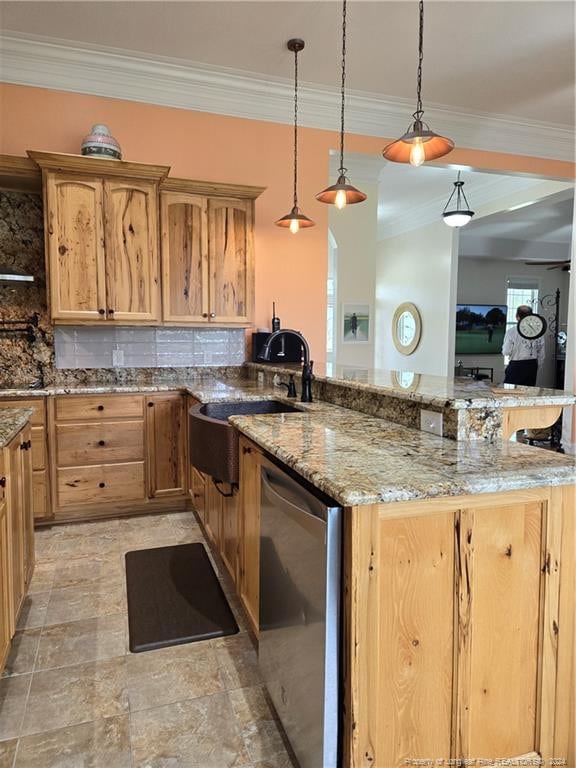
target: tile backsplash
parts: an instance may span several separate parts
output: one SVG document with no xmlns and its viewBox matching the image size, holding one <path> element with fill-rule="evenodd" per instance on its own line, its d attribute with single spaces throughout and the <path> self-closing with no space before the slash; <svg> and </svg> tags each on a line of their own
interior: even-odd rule
<svg viewBox="0 0 576 768">
<path fill-rule="evenodd" d="M 56 368 L 117 368 L 126 367 L 135 368 L 209 366 L 239 366 L 245 361 L 245 334 L 244 329 L 196 328 L 57 327 L 54 332 Z"/>
</svg>

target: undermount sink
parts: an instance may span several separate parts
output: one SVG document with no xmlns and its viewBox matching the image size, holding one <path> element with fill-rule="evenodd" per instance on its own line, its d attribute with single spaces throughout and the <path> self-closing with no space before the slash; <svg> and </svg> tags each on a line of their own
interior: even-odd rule
<svg viewBox="0 0 576 768">
<path fill-rule="evenodd" d="M 189 447 L 190 463 L 199 470 L 222 482 L 237 484 L 239 480 L 239 450 L 238 433 L 228 421 L 229 416 L 241 415 L 271 414 L 301 412 L 297 407 L 275 400 L 264 400 L 262 401 L 250 401 L 218 403 L 218 402 L 194 405 L 189 411 Z"/>
</svg>

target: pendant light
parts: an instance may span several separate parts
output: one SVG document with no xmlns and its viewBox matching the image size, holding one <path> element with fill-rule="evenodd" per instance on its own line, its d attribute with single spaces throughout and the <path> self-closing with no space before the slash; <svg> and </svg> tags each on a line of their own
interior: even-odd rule
<svg viewBox="0 0 576 768">
<path fill-rule="evenodd" d="M 355 204 L 366 200 L 367 196 L 352 185 L 346 175 L 347 170 L 344 166 L 344 132 L 346 64 L 346 18 L 347 2 L 343 0 L 342 13 L 342 49 L 341 80 L 341 114 L 340 137 L 340 164 L 337 182 L 316 195 L 316 199 L 322 203 L 333 204 L 340 210 L 348 204 Z"/>
<path fill-rule="evenodd" d="M 464 183 L 460 178 L 461 174 L 459 170 L 456 182 L 442 214 L 444 222 L 449 226 L 455 228 L 464 226 L 469 223 L 475 213 L 470 208 L 469 204 L 463 189 Z M 453 199 L 456 193 L 456 206 L 453 210 L 448 210 L 450 204 Z M 462 207 L 462 201 L 466 207 Z"/>
<path fill-rule="evenodd" d="M 276 221 L 276 225 L 283 228 L 288 228 L 294 234 L 303 228 L 313 227 L 315 224 L 312 220 L 303 214 L 298 207 L 297 191 L 298 181 L 298 53 L 304 49 L 305 45 L 304 41 L 300 39 L 290 39 L 287 44 L 287 48 L 294 53 L 294 172 L 293 195 L 293 206 L 290 212 Z"/>
<path fill-rule="evenodd" d="M 385 147 L 382 154 L 386 159 L 394 162 L 409 163 L 414 166 L 420 166 L 426 161 L 436 159 L 449 153 L 454 147 L 454 142 L 450 139 L 439 135 L 432 131 L 427 123 L 422 120 L 423 113 L 421 96 L 423 48 L 424 5 L 423 0 L 419 1 L 419 58 L 417 74 L 417 107 L 413 115 L 414 121 L 409 127 L 406 133 L 399 138 Z"/>
</svg>

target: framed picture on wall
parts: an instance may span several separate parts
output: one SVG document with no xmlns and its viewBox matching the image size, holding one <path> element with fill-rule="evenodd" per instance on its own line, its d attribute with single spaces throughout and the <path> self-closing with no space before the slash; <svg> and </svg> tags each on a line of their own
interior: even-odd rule
<svg viewBox="0 0 576 768">
<path fill-rule="evenodd" d="M 350 304 L 342 304 L 342 339 L 343 343 L 368 343 L 370 340 L 370 306 L 367 304 Z"/>
</svg>

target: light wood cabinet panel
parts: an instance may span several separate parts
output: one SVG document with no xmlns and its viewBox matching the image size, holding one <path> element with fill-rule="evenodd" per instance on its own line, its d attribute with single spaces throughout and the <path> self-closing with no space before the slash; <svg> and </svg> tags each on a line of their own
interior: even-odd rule
<svg viewBox="0 0 576 768">
<path fill-rule="evenodd" d="M 6 493 L 6 483 L 7 479 L 2 452 L 0 450 L 0 673 L 3 668 L 9 651 L 14 622 L 11 613 L 11 576 L 10 563 L 11 559 L 10 546 L 10 526 Z"/>
<path fill-rule="evenodd" d="M 240 437 L 240 474 L 239 567 L 239 593 L 252 625 L 253 631 L 258 632 L 259 621 L 260 541 L 260 483 L 261 455 L 247 439 Z"/>
<path fill-rule="evenodd" d="M 59 507 L 73 506 L 87 504 L 102 504 L 116 502 L 144 500 L 145 496 L 144 461 L 131 463 L 67 468 L 58 468 L 57 473 L 57 490 Z"/>
<path fill-rule="evenodd" d="M 160 295 L 157 222 L 158 218 L 157 201 L 157 186 L 151 183 L 115 180 L 104 180 L 105 260 L 107 308 L 108 319 L 120 322 L 160 321 Z"/>
<path fill-rule="evenodd" d="M 228 324 L 248 324 L 253 316 L 254 291 L 253 278 L 253 251 L 252 240 L 253 218 L 253 205 L 252 201 L 214 198 L 208 201 L 210 292 L 210 317 L 213 322 Z"/>
<path fill-rule="evenodd" d="M 545 488 L 514 492 L 349 509 L 344 517 L 344 680 L 345 694 L 344 765 L 402 766 L 413 760 L 494 761 L 539 758 L 547 765 L 554 757 L 571 765 L 570 724 L 575 712 L 570 692 L 573 680 L 574 602 L 573 598 L 575 488 Z M 567 589 L 561 587 L 562 578 L 569 580 Z"/>
<path fill-rule="evenodd" d="M 33 472 L 32 481 L 32 502 L 34 521 L 42 521 L 51 518 L 51 507 L 49 499 L 48 470 L 37 470 Z"/>
<path fill-rule="evenodd" d="M 206 510 L 205 515 L 205 531 L 209 539 L 218 551 L 220 551 L 221 543 L 222 504 L 222 496 L 218 491 L 211 477 L 206 478 L 205 495 Z"/>
<path fill-rule="evenodd" d="M 174 192 L 161 192 L 161 227 L 163 320 L 175 323 L 206 322 L 209 317 L 208 272 L 208 237 L 207 198 L 189 194 Z"/>
<path fill-rule="evenodd" d="M 57 463 L 59 467 L 64 467 L 121 462 L 141 461 L 145 458 L 144 435 L 144 423 L 141 419 L 134 421 L 114 421 L 65 424 L 57 424 L 56 429 Z"/>
<path fill-rule="evenodd" d="M 6 461 L 6 481 L 10 544 L 11 606 L 11 614 L 15 623 L 25 596 L 28 554 L 27 547 L 27 516 L 29 508 L 28 492 L 23 483 L 23 473 L 24 469 L 23 458 L 24 451 L 23 447 L 26 443 L 28 431 L 21 431 L 9 444 L 5 449 Z"/>
<path fill-rule="evenodd" d="M 31 448 L 32 452 L 32 468 L 34 471 L 46 469 L 46 431 L 44 427 L 34 426 L 31 429 L 31 438 L 32 444 Z"/>
<path fill-rule="evenodd" d="M 239 495 L 237 491 L 233 491 L 230 486 L 224 485 L 223 488 L 224 493 L 231 493 L 234 495 L 222 497 L 221 506 L 222 513 L 220 552 L 223 560 L 234 582 L 237 582 L 238 557 L 239 535 Z"/>
<path fill-rule="evenodd" d="M 206 517 L 205 482 L 204 476 L 196 468 L 192 467 L 191 469 L 190 484 L 190 494 L 193 505 L 202 523 L 205 524 Z"/>
<path fill-rule="evenodd" d="M 144 418 L 144 405 L 143 396 L 138 394 L 118 395 L 103 394 L 101 395 L 66 395 L 57 397 L 55 403 L 55 416 L 57 421 L 79 421 L 111 419 L 131 419 Z"/>
<path fill-rule="evenodd" d="M 462 510 L 457 519 L 459 564 L 457 576 L 457 591 L 459 602 L 457 722 L 457 754 L 465 758 L 492 755 L 496 757 L 514 757 L 534 751 L 537 706 L 538 654 L 541 576 L 542 504 L 535 504 L 504 506 L 481 510 Z"/>
<path fill-rule="evenodd" d="M 185 439 L 186 431 L 185 396 L 178 393 L 168 393 L 166 394 L 155 394 L 147 398 L 147 435 L 149 470 L 148 475 L 148 494 L 150 498 L 184 494 L 186 490 L 185 463 Z"/>
<path fill-rule="evenodd" d="M 56 174 L 50 172 L 45 175 L 45 217 L 48 277 L 51 315 L 54 320 L 72 320 L 96 322 L 105 321 L 106 296 L 105 292 L 104 241 L 102 210 L 103 187 L 101 180 Z"/>
</svg>

